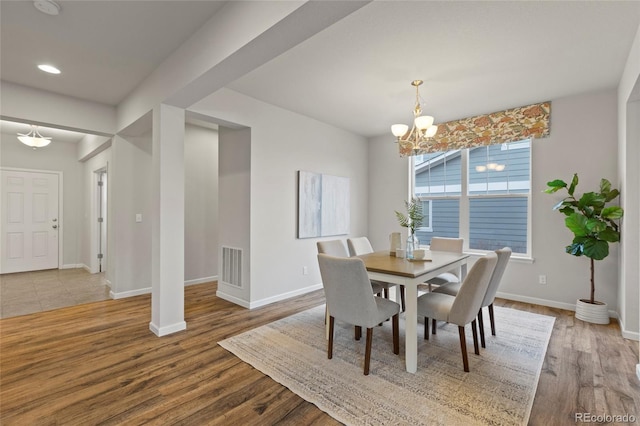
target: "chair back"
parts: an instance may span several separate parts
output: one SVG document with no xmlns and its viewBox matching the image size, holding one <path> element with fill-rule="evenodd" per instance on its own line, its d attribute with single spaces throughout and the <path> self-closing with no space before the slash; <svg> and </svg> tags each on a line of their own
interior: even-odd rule
<svg viewBox="0 0 640 426">
<path fill-rule="evenodd" d="M 318 241 L 317 244 L 318 253 L 327 254 L 331 256 L 340 257 L 349 257 L 349 254 L 345 245 L 344 240 L 339 240 Z"/>
<path fill-rule="evenodd" d="M 462 253 L 463 249 L 464 239 L 462 238 L 454 238 L 436 237 L 432 237 L 430 244 L 430 250 L 451 252 L 458 253 Z"/>
<path fill-rule="evenodd" d="M 448 321 L 457 325 L 463 326 L 475 319 L 481 306 L 494 270 L 497 262 L 497 253 L 491 252 L 477 260 L 465 278 L 456 296 L 450 311 Z"/>
<path fill-rule="evenodd" d="M 355 238 L 351 238 L 347 239 L 347 242 L 349 250 L 350 256 L 356 256 L 370 253 L 374 252 L 373 248 L 370 242 L 367 237 L 359 237 Z"/>
<path fill-rule="evenodd" d="M 374 326 L 378 313 L 378 309 L 372 292 L 369 278 L 363 260 L 356 258 L 347 258 L 330 256 L 325 254 L 318 254 L 318 261 L 328 310 L 331 316 L 351 324 L 369 327 Z"/>
<path fill-rule="evenodd" d="M 505 247 L 495 251 L 497 255 L 497 262 L 486 293 L 481 306 L 482 307 L 488 306 L 493 303 L 499 286 L 512 252 L 511 248 Z"/>
</svg>

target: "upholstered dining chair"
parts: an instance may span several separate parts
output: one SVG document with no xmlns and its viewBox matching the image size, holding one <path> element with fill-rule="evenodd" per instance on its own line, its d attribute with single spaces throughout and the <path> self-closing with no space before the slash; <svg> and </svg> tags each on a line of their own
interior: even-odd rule
<svg viewBox="0 0 640 426">
<path fill-rule="evenodd" d="M 356 238 L 351 238 L 347 239 L 347 243 L 350 256 L 356 256 L 375 252 L 367 237 L 358 237 Z M 384 297 L 389 299 L 389 289 L 397 284 L 390 283 L 374 280 L 372 280 L 372 285 L 378 285 L 382 287 L 384 291 Z M 400 294 L 402 311 L 405 311 L 405 295 L 404 286 L 400 286 Z"/>
<path fill-rule="evenodd" d="M 495 251 L 497 255 L 497 263 L 493 273 L 487 290 L 477 315 L 480 334 L 481 347 L 486 348 L 484 332 L 483 313 L 482 311 L 484 307 L 488 307 L 492 335 L 496 336 L 493 305 L 497 291 L 512 253 L 511 248 L 505 247 Z M 459 283 L 450 282 L 441 286 L 434 290 L 434 293 L 441 293 L 456 296 L 460 290 L 461 284 Z"/>
<path fill-rule="evenodd" d="M 349 252 L 343 240 L 337 239 L 338 240 L 317 241 L 317 247 L 318 253 L 327 254 L 331 256 L 338 257 L 349 257 Z M 377 295 L 382 295 L 384 291 L 384 287 L 381 283 L 376 281 L 372 281 L 371 285 L 373 293 Z"/>
<path fill-rule="evenodd" d="M 458 238 L 432 237 L 430 244 L 430 250 L 437 251 L 441 251 L 457 253 L 463 253 L 464 238 Z M 459 277 L 453 272 L 445 272 L 427 281 L 429 285 L 429 289 L 431 289 L 431 285 L 442 285 L 451 282 L 460 282 Z"/>
<path fill-rule="evenodd" d="M 327 351 L 328 360 L 332 358 L 335 319 L 354 325 L 361 332 L 363 326 L 367 329 L 364 366 L 364 375 L 369 375 L 373 331 L 374 327 L 392 317 L 393 348 L 394 354 L 399 354 L 399 316 L 400 306 L 395 302 L 382 298 L 374 296 L 370 289 L 370 282 L 363 260 L 356 258 L 347 258 L 330 256 L 325 254 L 318 254 L 318 259 L 329 315 L 329 335 Z M 356 339 L 359 340 L 360 334 L 356 332 Z"/>
<path fill-rule="evenodd" d="M 469 372 L 465 333 L 465 325 L 471 322 L 475 354 L 479 355 L 479 351 L 476 327 L 476 316 L 487 290 L 497 262 L 497 253 L 491 252 L 477 260 L 463 281 L 456 296 L 440 293 L 432 292 L 421 295 L 417 302 L 417 315 L 424 317 L 424 339 L 429 340 L 429 318 L 439 320 L 458 325 L 461 350 L 462 354 L 464 371 Z"/>
</svg>

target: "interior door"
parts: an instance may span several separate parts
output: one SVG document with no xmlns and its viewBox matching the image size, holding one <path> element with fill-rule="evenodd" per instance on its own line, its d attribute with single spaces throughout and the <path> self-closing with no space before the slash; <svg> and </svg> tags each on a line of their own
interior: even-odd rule
<svg viewBox="0 0 640 426">
<path fill-rule="evenodd" d="M 9 273 L 58 268 L 58 236 L 60 224 L 58 218 L 58 194 L 59 188 L 58 175 L 53 173 L 1 170 L 0 243 L 0 273 Z"/>
</svg>

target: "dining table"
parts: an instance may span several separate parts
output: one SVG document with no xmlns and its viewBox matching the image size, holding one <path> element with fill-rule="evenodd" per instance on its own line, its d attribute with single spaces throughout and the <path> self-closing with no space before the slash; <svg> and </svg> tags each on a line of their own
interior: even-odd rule
<svg viewBox="0 0 640 426">
<path fill-rule="evenodd" d="M 417 308 L 418 286 L 442 273 L 454 270 L 458 270 L 461 281 L 466 274 L 466 268 L 470 255 L 463 253 L 456 253 L 440 251 L 428 251 L 428 259 L 422 260 L 407 259 L 396 256 L 387 250 L 356 256 L 363 260 L 370 279 L 396 284 L 396 300 L 400 300 L 401 284 L 405 289 L 405 355 L 406 371 L 410 373 L 417 373 L 417 341 L 418 337 L 417 328 Z"/>
</svg>

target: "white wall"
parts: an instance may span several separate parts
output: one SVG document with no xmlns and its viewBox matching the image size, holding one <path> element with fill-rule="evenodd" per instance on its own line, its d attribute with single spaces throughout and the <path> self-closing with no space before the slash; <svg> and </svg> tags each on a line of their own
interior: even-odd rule
<svg viewBox="0 0 640 426">
<path fill-rule="evenodd" d="M 187 124 L 185 132 L 185 282 L 197 282 L 208 279 L 217 279 L 218 272 L 218 132 L 214 130 Z"/>
<path fill-rule="evenodd" d="M 80 267 L 82 263 L 80 252 L 82 225 L 83 194 L 82 165 L 76 159 L 76 144 L 67 142 L 59 142 L 53 141 L 49 146 L 35 150 L 19 142 L 15 134 L 9 134 L 1 133 L 0 138 L 0 166 L 7 167 L 39 170 L 58 171 L 62 172 L 63 180 L 61 188 L 63 197 L 62 223 L 63 231 L 63 264 L 58 267 Z"/>
<path fill-rule="evenodd" d="M 151 169 L 151 136 L 123 138 L 115 135 L 111 148 L 111 161 L 109 169 L 108 238 L 109 243 L 108 252 L 108 274 L 111 278 L 112 297 L 119 298 L 149 292 L 151 287 Z M 142 214 L 142 222 L 138 223 L 135 220 L 136 214 Z"/>
<path fill-rule="evenodd" d="M 569 180 L 575 171 L 580 175 L 579 192 L 597 190 L 601 178 L 605 177 L 613 182 L 617 181 L 616 131 L 617 123 L 616 95 L 614 90 L 552 100 L 551 134 L 549 138 L 534 141 L 532 149 L 532 164 L 533 262 L 512 260 L 506 271 L 500 290 L 502 295 L 519 300 L 571 309 L 575 305 L 576 299 L 589 296 L 589 262 L 587 258 L 577 258 L 564 253 L 564 247 L 570 243 L 572 238 L 570 231 L 565 228 L 563 216 L 551 208 L 561 197 L 542 193 L 547 182 L 557 178 Z M 408 186 L 407 163 L 398 159 L 393 137 L 389 135 L 371 139 L 370 165 L 371 177 L 369 210 L 370 214 L 369 233 L 377 244 L 386 244 L 389 232 L 399 230 L 393 215 L 393 209 L 402 208 Z M 617 300 L 617 259 L 618 247 L 614 245 L 608 258 L 596 264 L 596 298 L 609 304 L 610 309 L 616 310 Z M 541 273 L 547 276 L 547 285 L 538 285 L 538 277 Z M 377 171 L 384 171 L 377 177 L 373 176 Z M 598 117 L 596 126 L 593 121 L 593 117 Z"/>
<path fill-rule="evenodd" d="M 621 273 L 619 281 L 618 302 L 618 309 L 620 316 L 620 321 L 624 336 L 640 339 L 640 194 L 640 171 L 637 167 L 640 163 L 640 28 L 639 25 L 618 89 L 617 98 L 619 114 L 618 123 L 618 152 L 620 167 L 619 177 L 622 194 L 622 206 L 625 210 L 625 216 L 622 223 L 622 234 L 620 264 Z M 640 377 L 640 363 L 636 374 Z"/>
<path fill-rule="evenodd" d="M 296 239 L 297 178 L 295 173 L 300 169 L 350 178 L 351 206 L 350 236 L 367 235 L 368 223 L 368 176 L 367 144 L 364 138 L 297 114 L 263 103 L 227 89 L 223 89 L 190 108 L 196 112 L 251 128 L 251 192 L 250 204 L 251 220 L 250 263 L 251 267 L 250 300 L 245 301 L 253 307 L 305 292 L 319 287 L 321 281 L 317 264 L 317 239 Z M 234 228 L 234 223 L 225 223 L 221 218 L 220 228 Z M 226 203 L 221 188 L 220 205 Z M 303 265 L 308 267 L 309 275 L 303 275 Z M 226 158 L 220 155 L 221 168 Z"/>
</svg>

